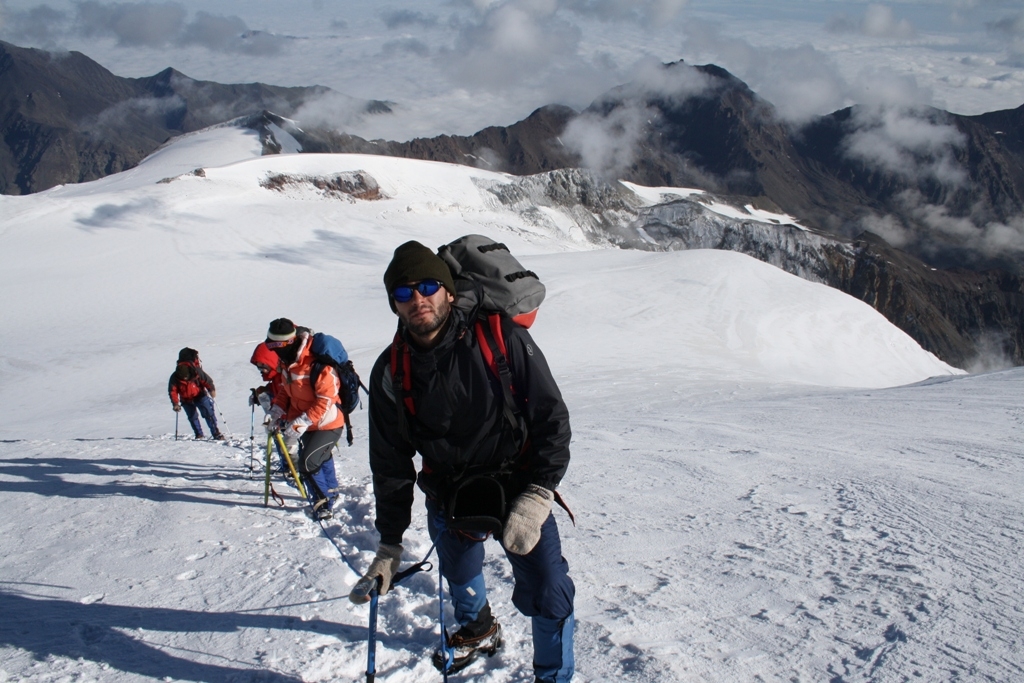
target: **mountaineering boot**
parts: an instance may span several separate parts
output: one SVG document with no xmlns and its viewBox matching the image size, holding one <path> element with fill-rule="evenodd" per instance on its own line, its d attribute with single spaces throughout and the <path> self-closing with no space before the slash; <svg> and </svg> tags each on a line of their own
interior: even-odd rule
<svg viewBox="0 0 1024 683">
<path fill-rule="evenodd" d="M 215 440 L 222 441 L 226 440 L 226 438 L 221 432 L 217 432 L 211 437 Z"/>
<path fill-rule="evenodd" d="M 313 506 L 313 517 L 317 520 L 330 520 L 333 516 L 329 499 L 325 498 L 320 498 Z"/>
<path fill-rule="evenodd" d="M 489 657 L 494 655 L 503 645 L 502 631 L 500 625 L 490 612 L 489 605 L 485 605 L 475 620 L 464 625 L 453 635 L 447 635 L 446 640 L 451 652 L 447 673 L 455 673 L 465 668 L 477 659 L 481 653 Z M 444 671 L 445 655 L 439 648 L 434 654 L 432 660 L 435 668 Z"/>
</svg>

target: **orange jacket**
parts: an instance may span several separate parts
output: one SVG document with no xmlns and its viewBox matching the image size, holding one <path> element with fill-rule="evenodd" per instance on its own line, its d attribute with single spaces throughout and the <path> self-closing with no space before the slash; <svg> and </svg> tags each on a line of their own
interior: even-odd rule
<svg viewBox="0 0 1024 683">
<path fill-rule="evenodd" d="M 306 332 L 299 332 L 300 346 L 296 361 L 286 368 L 279 367 L 283 381 L 280 390 L 274 398 L 274 405 L 284 410 L 284 420 L 291 421 L 301 417 L 309 423 L 308 430 L 329 430 L 344 427 L 344 416 L 339 407 L 340 380 L 334 368 L 327 365 L 320 374 L 315 388 L 311 385 L 310 378 L 314 359 L 310 351 L 311 335 Z"/>
</svg>

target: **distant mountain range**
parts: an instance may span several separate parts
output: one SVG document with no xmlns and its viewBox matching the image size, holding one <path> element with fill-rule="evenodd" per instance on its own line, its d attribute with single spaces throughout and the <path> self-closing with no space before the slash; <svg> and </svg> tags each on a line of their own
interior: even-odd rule
<svg viewBox="0 0 1024 683">
<path fill-rule="evenodd" d="M 257 83 L 228 85 L 192 79 L 171 68 L 146 78 L 121 78 L 79 52 L 57 53 L 19 47 L 0 41 L 0 194 L 25 194 L 38 192 L 59 184 L 85 182 L 131 168 L 170 138 L 266 109 L 290 115 L 304 102 L 330 92 L 326 87 L 280 87 Z M 366 102 L 365 107 L 387 110 L 386 103 Z"/>
<path fill-rule="evenodd" d="M 228 85 L 193 80 L 171 69 L 144 79 L 119 78 L 78 52 L 59 55 L 0 43 L 0 193 L 33 193 L 61 183 L 82 182 L 130 168 L 170 137 L 243 116 L 242 124 L 260 130 L 267 154 L 283 149 L 273 130 L 288 132 L 306 152 L 356 152 L 466 164 L 523 175 L 589 166 L 584 192 L 570 199 L 585 205 L 613 195 L 616 177 L 646 186 L 702 187 L 738 207 L 747 205 L 794 215 L 811 233 L 776 225 L 768 232 L 754 220 L 698 230 L 691 211 L 679 203 L 616 214 L 619 224 L 603 226 L 609 239 L 625 247 L 670 249 L 704 247 L 737 249 L 864 299 L 942 359 L 964 368 L 986 351 L 1024 365 L 1024 108 L 966 117 L 935 109 L 900 110 L 845 109 L 797 127 L 778 118 L 773 107 L 721 67 L 668 64 L 653 82 L 628 84 L 610 91 L 581 112 L 559 105 L 545 106 L 512 126 L 486 128 L 471 136 L 440 136 L 401 142 L 362 139 L 342 132 L 311 128 L 288 120 L 303 104 L 328 92 L 324 87 L 286 88 L 258 84 Z M 388 113 L 387 103 L 362 102 L 366 111 Z M 549 189 L 565 175 L 546 178 Z"/>
</svg>

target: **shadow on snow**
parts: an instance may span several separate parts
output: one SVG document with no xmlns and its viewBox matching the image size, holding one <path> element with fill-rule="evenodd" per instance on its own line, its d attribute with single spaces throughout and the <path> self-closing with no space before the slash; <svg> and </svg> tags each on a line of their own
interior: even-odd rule
<svg viewBox="0 0 1024 683">
<path fill-rule="evenodd" d="M 81 499 L 130 496 L 155 502 L 190 502 L 238 507 L 249 505 L 232 498 L 225 497 L 223 489 L 211 486 L 202 486 L 201 482 L 238 480 L 238 474 L 217 466 L 200 466 L 115 458 L 99 460 L 88 460 L 73 458 L 49 458 L 37 457 L 0 460 L 0 492 L 25 493 Z M 189 485 L 177 485 L 165 483 L 147 483 L 115 480 L 134 476 L 139 476 L 184 480 Z M 79 476 L 107 478 L 105 482 L 77 481 Z"/>
<path fill-rule="evenodd" d="M 148 676 L 158 680 L 178 679 L 194 681 L 256 681 L 276 683 L 301 683 L 300 677 L 252 667 L 242 662 L 229 662 L 235 666 L 193 661 L 164 652 L 161 647 L 144 643 L 144 633 L 136 636 L 126 634 L 123 630 L 134 630 L 188 633 L 228 633 L 248 629 L 276 629 L 305 631 L 334 636 L 347 641 L 365 640 L 366 628 L 316 620 L 306 621 L 288 615 L 266 615 L 230 612 L 201 612 L 175 609 L 82 603 L 58 599 L 37 598 L 0 590 L 0 644 L 30 652 L 37 661 L 53 656 L 75 659 L 81 658 L 109 666 L 120 671 Z M 206 658 L 219 658 L 215 653 L 205 653 Z"/>
</svg>

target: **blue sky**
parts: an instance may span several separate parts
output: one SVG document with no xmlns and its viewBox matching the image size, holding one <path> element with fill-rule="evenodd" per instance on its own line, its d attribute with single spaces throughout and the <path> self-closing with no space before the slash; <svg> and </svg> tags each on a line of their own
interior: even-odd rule
<svg viewBox="0 0 1024 683">
<path fill-rule="evenodd" d="M 121 76 L 145 76 L 171 66 L 194 78 L 224 82 L 260 81 L 283 85 L 325 85 L 350 96 L 395 101 L 395 116 L 363 118 L 343 98 L 327 101 L 306 116 L 334 122 L 359 135 L 400 139 L 440 133 L 469 133 L 488 125 L 513 123 L 543 104 L 557 102 L 581 109 L 607 88 L 638 77 L 654 63 L 683 59 L 692 63 L 715 63 L 733 72 L 776 106 L 782 115 L 797 122 L 853 103 L 926 104 L 969 115 L 1024 105 L 1024 2 L 958 0 L 876 3 L 818 1 L 728 2 L 698 0 L 400 0 L 393 2 L 190 0 L 136 3 L 0 0 L 0 38 L 19 45 L 81 51 Z"/>
</svg>

